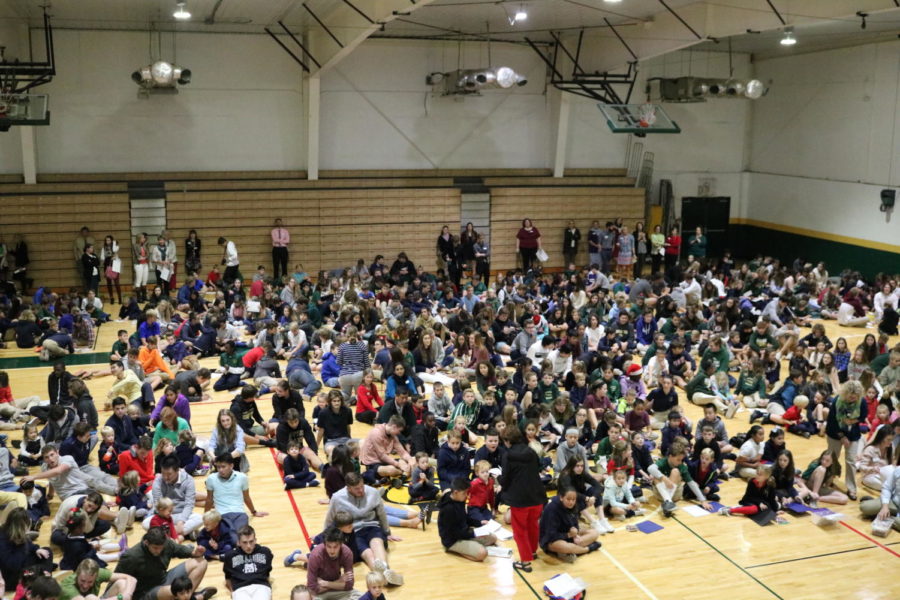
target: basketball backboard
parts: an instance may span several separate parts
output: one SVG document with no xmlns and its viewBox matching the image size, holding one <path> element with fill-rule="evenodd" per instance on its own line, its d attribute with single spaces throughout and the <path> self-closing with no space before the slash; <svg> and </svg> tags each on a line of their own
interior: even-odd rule
<svg viewBox="0 0 900 600">
<path fill-rule="evenodd" d="M 22 126 L 49 125 L 50 118 L 48 98 L 46 94 L 0 94 L 0 131 L 8 131 L 11 126 Z"/>
<path fill-rule="evenodd" d="M 659 104 L 610 104 L 598 103 L 599 108 L 606 118 L 608 126 L 613 133 L 629 133 L 643 136 L 649 133 L 680 133 L 681 129 L 667 114 Z"/>
</svg>

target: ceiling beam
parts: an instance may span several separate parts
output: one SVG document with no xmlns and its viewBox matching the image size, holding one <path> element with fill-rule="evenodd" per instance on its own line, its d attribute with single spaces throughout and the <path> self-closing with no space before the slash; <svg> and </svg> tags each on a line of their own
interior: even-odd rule
<svg viewBox="0 0 900 600">
<path fill-rule="evenodd" d="M 335 66 L 373 34 L 382 30 L 382 25 L 400 17 L 407 16 L 419 8 L 429 4 L 435 0 L 343 0 L 334 6 L 332 10 L 324 15 L 319 14 L 307 32 L 311 52 L 322 66 L 312 70 L 310 76 L 317 77 Z"/>
</svg>

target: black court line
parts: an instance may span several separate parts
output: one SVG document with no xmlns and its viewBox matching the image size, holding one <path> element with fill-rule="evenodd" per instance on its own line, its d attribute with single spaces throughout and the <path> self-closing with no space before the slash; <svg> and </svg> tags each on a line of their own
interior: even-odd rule
<svg viewBox="0 0 900 600">
<path fill-rule="evenodd" d="M 865 550 L 874 549 L 878 548 L 878 546 L 868 546 L 863 547 L 809 556 L 778 561 L 756 565 L 744 567 L 746 569 L 751 569 L 782 564 L 801 561 L 811 559 L 849 553 Z M 900 542 L 894 542 L 892 543 L 884 544 L 884 546 L 892 546 L 900 544 Z"/>
<path fill-rule="evenodd" d="M 528 587 L 538 600 L 546 600 L 542 595 L 538 593 L 526 578 L 521 570 L 513 567 L 515 573 L 517 573 L 522 580 Z"/>
<path fill-rule="evenodd" d="M 704 538 L 677 518 L 673 516 L 672 519 L 677 522 L 709 547 L 742 572 L 749 577 L 779 600 L 786 600 L 778 594 L 759 579 L 738 564 L 709 542 Z"/>
</svg>

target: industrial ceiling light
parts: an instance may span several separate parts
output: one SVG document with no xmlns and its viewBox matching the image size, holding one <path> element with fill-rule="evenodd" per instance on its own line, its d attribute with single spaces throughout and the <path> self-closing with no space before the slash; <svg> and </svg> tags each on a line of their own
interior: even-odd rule
<svg viewBox="0 0 900 600">
<path fill-rule="evenodd" d="M 527 78 L 515 72 L 513 68 L 504 67 L 482 69 L 461 70 L 444 73 L 435 72 L 426 76 L 426 84 L 440 87 L 434 91 L 440 91 L 442 96 L 459 95 L 479 94 L 482 89 L 493 87 L 507 89 L 517 86 L 523 86 L 527 84 Z"/>
<path fill-rule="evenodd" d="M 145 66 L 132 73 L 131 77 L 134 82 L 139 85 L 142 93 L 147 94 L 154 92 L 162 92 L 177 93 L 176 84 L 185 85 L 191 82 L 191 71 L 164 61 L 158 61 L 150 65 Z"/>
<path fill-rule="evenodd" d="M 528 16 L 527 12 L 525 11 L 524 7 L 516 11 L 513 19 L 517 22 L 521 22 L 527 20 Z"/>
<path fill-rule="evenodd" d="M 605 4 L 606 3 L 612 4 L 619 3 L 623 0 L 604 0 Z"/>
<path fill-rule="evenodd" d="M 173 14 L 173 18 L 177 20 L 188 20 L 191 18 L 191 14 L 186 8 L 186 4 L 183 0 L 176 3 L 176 9 Z"/>
<path fill-rule="evenodd" d="M 781 45 L 786 46 L 791 46 L 796 45 L 797 41 L 793 34 L 793 28 L 785 28 L 784 35 L 780 42 Z"/>
</svg>

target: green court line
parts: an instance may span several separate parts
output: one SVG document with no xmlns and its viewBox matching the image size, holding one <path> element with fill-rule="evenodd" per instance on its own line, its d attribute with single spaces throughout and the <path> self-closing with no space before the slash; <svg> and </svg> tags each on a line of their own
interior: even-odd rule
<svg viewBox="0 0 900 600">
<path fill-rule="evenodd" d="M 66 365 L 108 364 L 109 360 L 109 352 L 91 352 L 89 353 L 78 353 L 67 356 L 61 359 L 56 359 L 49 361 L 41 361 L 36 352 L 34 356 L 24 356 L 0 358 L 0 369 L 34 368 L 37 367 L 50 367 L 56 362 L 62 360 Z"/>
<path fill-rule="evenodd" d="M 543 596 L 537 592 L 534 588 L 519 569 L 513 567 L 514 570 L 528 587 L 538 600 L 545 600 Z"/>
<path fill-rule="evenodd" d="M 735 562 L 700 535 L 677 518 L 673 516 L 672 519 L 677 522 L 705 544 L 746 575 L 752 579 L 758 584 L 772 594 L 776 598 L 783 600 L 785 599 L 779 595 L 759 579 Z"/>
</svg>

